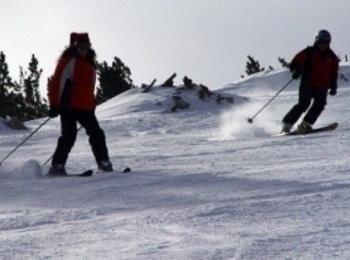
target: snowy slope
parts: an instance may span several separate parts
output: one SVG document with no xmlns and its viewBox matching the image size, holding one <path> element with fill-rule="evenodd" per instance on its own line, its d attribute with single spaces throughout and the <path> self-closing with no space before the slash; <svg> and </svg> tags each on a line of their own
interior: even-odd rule
<svg viewBox="0 0 350 260">
<path fill-rule="evenodd" d="M 156 88 L 147 94 L 135 89 L 121 95 L 99 107 L 97 114 L 106 133 L 110 154 L 117 170 L 127 165 L 133 168 L 132 174 L 109 174 L 83 178 L 39 178 L 40 164 L 53 152 L 59 132 L 59 119 L 52 120 L 0 167 L 0 259 L 262 259 L 350 259 L 350 160 L 348 156 L 350 148 L 350 109 L 348 105 L 350 95 L 349 82 L 341 82 L 338 96 L 329 98 L 328 106 L 316 125 L 337 121 L 341 123 L 337 131 L 305 136 L 284 137 L 272 135 L 279 132 L 279 121 L 297 99 L 296 85 L 284 92 L 250 125 L 245 120 L 258 110 L 290 76 L 284 71 L 255 77 L 224 87 L 221 92 L 234 97 L 236 103 L 219 106 L 212 100 L 202 101 L 190 93 L 182 93 L 184 99 L 193 104 L 189 109 L 173 113 L 169 112 L 170 100 L 174 90 L 169 88 Z M 71 153 L 67 168 L 72 171 L 95 166 L 85 134 L 82 130 Z M 0 131 L 0 157 L 4 156 L 30 132 Z M 44 120 L 36 120 L 27 124 L 32 130 Z M 247 101 L 237 94 L 251 97 Z M 349 71 L 348 65 L 343 65 L 342 70 Z M 243 90 L 249 87 L 258 91 Z"/>
</svg>

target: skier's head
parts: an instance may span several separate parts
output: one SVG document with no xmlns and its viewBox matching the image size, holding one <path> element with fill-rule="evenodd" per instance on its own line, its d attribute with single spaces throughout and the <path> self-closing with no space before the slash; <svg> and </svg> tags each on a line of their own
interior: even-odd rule
<svg viewBox="0 0 350 260">
<path fill-rule="evenodd" d="M 70 46 L 80 47 L 84 48 L 90 48 L 91 46 L 90 38 L 88 33 L 78 33 L 74 32 L 70 34 Z"/>
<path fill-rule="evenodd" d="M 86 56 L 91 47 L 91 44 L 90 39 L 88 33 L 78 33 L 74 32 L 70 34 L 70 45 L 71 47 L 75 47 L 77 51 L 80 56 Z"/>
<path fill-rule="evenodd" d="M 96 65 L 96 54 L 91 45 L 90 38 L 88 33 L 82 33 L 72 32 L 70 35 L 70 43 L 68 47 L 64 50 L 60 57 L 60 58 L 69 57 L 84 57 L 88 59 L 95 67 Z"/>
<path fill-rule="evenodd" d="M 330 32 L 324 29 L 321 29 L 317 34 L 315 38 L 315 44 L 321 49 L 325 49 L 330 46 L 331 40 L 331 36 Z"/>
</svg>

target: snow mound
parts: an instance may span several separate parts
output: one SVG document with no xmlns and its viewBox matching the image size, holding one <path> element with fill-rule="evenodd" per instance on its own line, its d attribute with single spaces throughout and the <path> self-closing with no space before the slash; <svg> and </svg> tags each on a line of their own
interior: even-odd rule
<svg viewBox="0 0 350 260">
<path fill-rule="evenodd" d="M 98 107 L 98 112 L 100 117 L 111 119 L 118 116 L 127 115 L 134 113 L 155 113 L 153 114 L 167 113 L 183 111 L 210 111 L 224 107 L 230 107 L 235 104 L 239 104 L 247 99 L 238 95 L 226 93 L 225 91 L 210 91 L 210 94 L 204 94 L 204 97 L 200 97 L 201 94 L 199 86 L 189 89 L 183 86 L 177 87 L 164 87 L 158 86 L 153 88 L 148 92 L 144 93 L 141 88 L 135 88 L 125 92 L 106 102 Z M 176 99 L 180 100 L 184 103 L 189 105 L 187 107 L 176 109 Z"/>
<path fill-rule="evenodd" d="M 39 161 L 35 160 L 29 160 L 20 165 L 11 172 L 11 176 L 12 178 L 31 179 L 35 177 L 41 177 L 41 174 L 42 170 Z"/>
<path fill-rule="evenodd" d="M 35 160 L 28 160 L 21 163 L 15 163 L 6 161 L 3 165 L 0 166 L 0 176 L 1 182 L 4 182 L 8 180 L 12 180 L 16 181 L 20 180 L 27 181 L 31 179 L 35 179 L 42 176 L 42 174 L 41 176 L 42 170 L 39 161 Z"/>
<path fill-rule="evenodd" d="M 226 92 L 233 93 L 238 93 L 242 95 L 255 96 L 271 95 L 279 90 L 284 85 L 290 80 L 291 76 L 288 70 L 280 70 L 279 71 L 275 71 L 267 73 L 261 72 L 262 73 L 257 73 L 241 80 L 236 82 L 225 85 L 223 88 Z M 298 85 L 299 81 L 293 81 L 285 91 L 292 90 L 297 90 Z"/>
</svg>

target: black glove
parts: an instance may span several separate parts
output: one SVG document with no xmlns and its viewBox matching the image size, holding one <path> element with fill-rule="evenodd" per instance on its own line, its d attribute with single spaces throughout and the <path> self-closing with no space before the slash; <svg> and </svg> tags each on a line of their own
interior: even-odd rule
<svg viewBox="0 0 350 260">
<path fill-rule="evenodd" d="M 58 108 L 54 107 L 50 107 L 48 112 L 48 116 L 51 118 L 54 118 L 58 116 L 60 112 Z"/>
<path fill-rule="evenodd" d="M 332 88 L 329 92 L 330 95 L 335 96 L 337 94 L 337 90 L 334 88 Z"/>
<path fill-rule="evenodd" d="M 301 73 L 298 71 L 292 71 L 292 78 L 294 79 L 298 79 L 300 77 Z"/>
</svg>

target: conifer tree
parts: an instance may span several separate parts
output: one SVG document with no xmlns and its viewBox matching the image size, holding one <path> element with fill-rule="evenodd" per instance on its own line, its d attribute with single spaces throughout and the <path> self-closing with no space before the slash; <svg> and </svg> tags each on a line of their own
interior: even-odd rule
<svg viewBox="0 0 350 260">
<path fill-rule="evenodd" d="M 118 57 L 114 57 L 114 59 L 111 66 L 105 61 L 97 65 L 97 71 L 99 83 L 99 87 L 97 93 L 97 102 L 101 103 L 133 87 L 132 86 L 131 71 Z"/>
<path fill-rule="evenodd" d="M 8 92 L 6 87 L 8 84 L 9 77 L 8 66 L 6 62 L 6 57 L 4 53 L 2 52 L 0 52 L 0 116 L 2 117 L 6 117 L 7 113 L 6 108 L 7 108 Z"/>
<path fill-rule="evenodd" d="M 15 104 L 12 99 L 18 94 L 16 93 L 15 92 L 15 88 L 11 78 L 9 74 L 9 70 L 8 65 L 6 61 L 6 55 L 1 50 L 0 55 L 0 116 L 4 118 L 5 118 L 10 115 L 16 109 Z"/>
<path fill-rule="evenodd" d="M 248 60 L 246 64 L 246 70 L 245 70 L 248 76 L 249 75 L 254 74 L 259 72 L 264 71 L 264 68 L 261 68 L 260 63 L 251 56 L 249 55 L 247 56 Z"/>
<path fill-rule="evenodd" d="M 22 67 L 20 67 L 20 80 L 17 85 L 21 88 L 24 96 L 24 105 L 22 108 L 22 114 L 23 112 L 22 118 L 26 120 L 33 119 L 45 116 L 47 113 L 47 109 L 46 100 L 41 98 L 39 89 L 40 85 L 40 78 L 43 70 L 38 68 L 39 63 L 37 59 L 33 53 L 31 59 L 28 65 L 28 71 L 24 71 Z"/>
<path fill-rule="evenodd" d="M 289 63 L 283 58 L 279 57 L 278 60 L 284 69 L 285 68 L 289 68 Z"/>
</svg>

